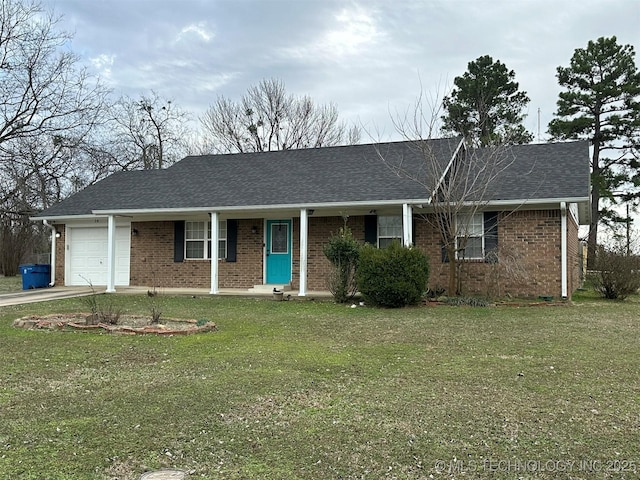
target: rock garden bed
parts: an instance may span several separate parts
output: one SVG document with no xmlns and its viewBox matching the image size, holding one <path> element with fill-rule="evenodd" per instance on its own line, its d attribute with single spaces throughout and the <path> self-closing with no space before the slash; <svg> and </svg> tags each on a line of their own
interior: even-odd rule
<svg viewBox="0 0 640 480">
<path fill-rule="evenodd" d="M 76 313 L 72 314 L 52 314 L 44 316 L 37 316 L 33 315 L 20 318 L 13 322 L 14 327 L 34 330 L 39 329 L 61 331 L 73 331 L 135 335 L 153 334 L 160 335 L 184 335 L 215 331 L 217 328 L 215 323 L 204 320 L 163 319 L 157 323 L 153 323 L 150 317 L 129 315 L 120 315 L 115 323 L 93 322 L 91 314 L 83 313 Z"/>
</svg>

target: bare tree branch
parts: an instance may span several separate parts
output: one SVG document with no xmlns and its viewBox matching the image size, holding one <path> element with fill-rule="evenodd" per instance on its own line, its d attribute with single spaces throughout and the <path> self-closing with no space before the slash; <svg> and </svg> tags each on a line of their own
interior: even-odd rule
<svg viewBox="0 0 640 480">
<path fill-rule="evenodd" d="M 413 180 L 423 187 L 430 201 L 422 217 L 438 232 L 441 243 L 449 262 L 449 295 L 460 293 L 460 269 L 463 265 L 471 234 L 474 215 L 483 212 L 492 198 L 498 179 L 514 162 L 514 156 L 507 144 L 498 144 L 480 149 L 469 147 L 469 143 L 461 137 L 451 140 L 457 146 L 452 158 L 445 158 L 434 150 L 434 136 L 437 132 L 442 102 L 438 101 L 438 96 L 426 97 L 422 92 L 414 105 L 403 114 L 393 118 L 394 126 L 404 140 L 410 142 L 412 151 L 411 159 L 390 157 L 387 152 L 378 149 L 378 156 L 396 175 Z"/>
<path fill-rule="evenodd" d="M 242 153 L 318 147 L 335 145 L 347 142 L 351 144 L 359 142 L 360 136 L 359 128 L 347 128 L 346 123 L 340 122 L 337 107 L 333 104 L 317 106 L 309 96 L 297 97 L 287 94 L 283 82 L 276 79 L 266 79 L 251 87 L 238 103 L 221 96 L 217 98 L 200 119 L 201 126 L 213 153 Z"/>
</svg>

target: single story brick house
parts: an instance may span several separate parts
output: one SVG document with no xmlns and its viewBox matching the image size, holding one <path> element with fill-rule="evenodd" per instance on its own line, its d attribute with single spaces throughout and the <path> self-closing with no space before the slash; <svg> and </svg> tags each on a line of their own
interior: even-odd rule
<svg viewBox="0 0 640 480">
<path fill-rule="evenodd" d="M 108 293 L 122 286 L 209 288 L 212 295 L 225 289 L 290 288 L 302 296 L 316 290 L 326 290 L 330 267 L 322 248 L 344 223 L 345 216 L 355 238 L 381 247 L 395 239 L 424 250 L 431 262 L 430 287 L 447 285 L 448 271 L 437 231 L 427 221 L 432 195 L 416 177 L 400 172 L 421 171 L 423 160 L 413 142 L 384 143 L 243 154 L 190 156 L 163 170 L 119 172 L 99 181 L 34 217 L 52 228 L 52 283 L 71 285 L 105 285 Z M 569 299 L 579 282 L 578 253 L 578 227 L 589 222 L 590 171 L 587 141 L 509 146 L 513 161 L 500 175 L 488 200 L 473 220 L 474 251 L 464 260 L 465 285 L 469 293 L 483 294 L 498 281 L 501 293 L 525 296 L 547 295 Z M 469 150 L 459 137 L 424 141 L 445 171 Z M 509 261 L 486 261 L 486 252 L 497 245 L 516 261 L 523 275 L 509 278 Z"/>
</svg>

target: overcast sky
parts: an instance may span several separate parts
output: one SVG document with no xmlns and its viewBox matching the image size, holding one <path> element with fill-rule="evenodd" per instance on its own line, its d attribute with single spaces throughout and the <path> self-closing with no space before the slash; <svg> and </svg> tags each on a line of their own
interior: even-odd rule
<svg viewBox="0 0 640 480">
<path fill-rule="evenodd" d="M 428 97 L 443 96 L 455 78 L 466 71 L 468 62 L 487 54 L 514 70 L 521 89 L 527 92 L 531 100 L 525 126 L 537 136 L 539 108 L 543 141 L 560 90 L 555 75 L 557 66 L 568 66 L 573 51 L 602 36 L 616 35 L 620 44 L 631 44 L 640 51 L 640 0 L 453 0 L 445 1 L 373 0 L 351 1 L 317 0 L 44 0 L 43 4 L 63 16 L 61 27 L 75 34 L 71 47 L 116 93 L 137 96 L 152 90 L 199 116 L 220 94 L 235 99 L 262 79 L 273 77 L 283 80 L 288 92 L 298 95 L 307 94 L 320 103 L 334 102 L 344 120 L 361 125 L 379 140 L 399 139 L 389 116 L 412 105 L 422 89 Z"/>
</svg>

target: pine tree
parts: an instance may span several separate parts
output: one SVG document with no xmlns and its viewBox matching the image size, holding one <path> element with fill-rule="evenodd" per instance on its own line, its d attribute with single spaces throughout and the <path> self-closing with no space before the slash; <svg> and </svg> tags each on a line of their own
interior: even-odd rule
<svg viewBox="0 0 640 480">
<path fill-rule="evenodd" d="M 634 48 L 630 45 L 619 45 L 615 36 L 608 38 L 602 37 L 595 41 L 589 41 L 586 49 L 577 48 L 570 61 L 570 67 L 557 67 L 558 83 L 565 89 L 559 95 L 555 117 L 549 124 L 549 132 L 554 139 L 587 139 L 591 142 L 593 150 L 591 161 L 592 181 L 591 206 L 591 219 L 588 243 L 590 265 L 596 251 L 598 228 L 600 221 L 616 220 L 616 214 L 610 207 L 620 199 L 627 200 L 638 197 L 638 192 L 633 189 L 634 177 L 638 179 L 638 164 L 632 153 L 639 148 L 637 144 L 640 133 L 640 74 L 636 66 Z"/>
<path fill-rule="evenodd" d="M 499 144 L 518 144 L 530 142 L 534 136 L 521 124 L 525 116 L 522 112 L 530 102 L 526 92 L 519 91 L 519 85 L 515 80 L 515 73 L 498 60 L 494 62 L 491 56 L 485 55 L 468 64 L 468 71 L 454 79 L 455 88 L 443 101 L 446 114 L 442 117 L 444 133 L 462 135 L 475 145 L 484 146 Z"/>
</svg>

